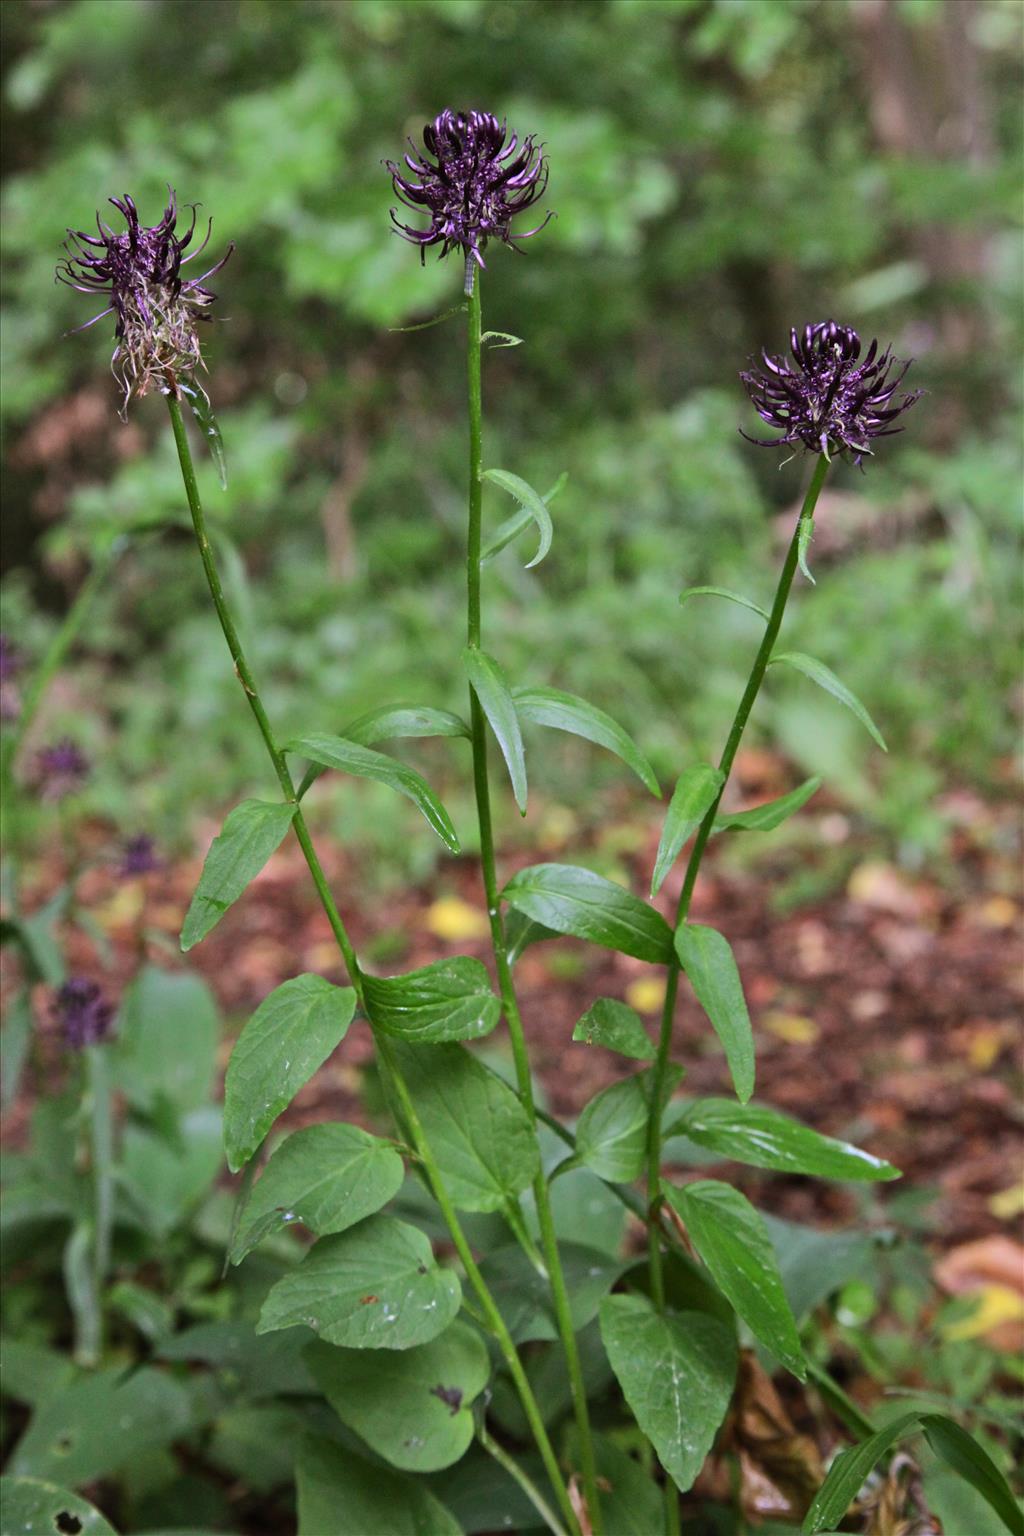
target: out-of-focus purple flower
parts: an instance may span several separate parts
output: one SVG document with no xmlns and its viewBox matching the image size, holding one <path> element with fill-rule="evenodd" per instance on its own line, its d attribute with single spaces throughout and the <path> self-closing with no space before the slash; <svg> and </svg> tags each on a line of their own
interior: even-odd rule
<svg viewBox="0 0 1024 1536">
<path fill-rule="evenodd" d="M 386 162 L 398 198 L 415 212 L 430 214 L 430 227 L 422 231 L 401 222 L 395 209 L 390 214 L 399 234 L 420 248 L 422 260 L 427 247 L 439 244 L 441 257 L 457 246 L 466 254 L 468 275 L 471 261 L 483 268 L 483 249 L 492 236 L 515 248 L 510 222 L 542 198 L 548 181 L 548 163 L 533 135 L 520 141 L 514 132 L 508 140 L 507 126 L 490 113 L 445 110 L 423 129 L 424 154 L 409 140 L 412 153 L 403 155 L 408 174 L 393 161 Z M 549 211 L 542 223 L 530 230 L 516 233 L 515 239 L 525 239 L 539 232 L 553 215 Z"/>
<path fill-rule="evenodd" d="M 118 873 L 124 879 L 140 877 L 162 868 L 162 862 L 158 855 L 153 839 L 144 833 L 125 840 L 122 850 Z"/>
<path fill-rule="evenodd" d="M 53 745 L 40 749 L 36 755 L 36 777 L 41 799 L 52 801 L 59 800 L 81 788 L 88 776 L 90 769 L 89 760 L 70 738 L 64 738 Z"/>
<path fill-rule="evenodd" d="M 153 380 L 175 390 L 178 374 L 192 375 L 202 363 L 196 321 L 210 318 L 205 312 L 217 297 L 203 283 L 223 267 L 235 247 L 231 244 L 222 259 L 197 278 L 183 278 L 181 268 L 204 250 L 212 232 L 212 220 L 200 245 L 185 257 L 196 228 L 196 210 L 193 204 L 190 226 L 182 235 L 176 232 L 178 212 L 175 194 L 169 187 L 169 202 L 158 224 L 148 227 L 141 223 L 136 205 L 130 195 L 108 199 L 124 218 L 128 229 L 118 234 L 97 215 L 98 236 L 68 229 L 65 259 L 58 264 L 56 278 L 80 292 L 106 296 L 109 306 L 79 329 L 84 329 L 113 312 L 117 315 L 112 370 L 124 392 L 123 415 L 132 396 L 144 397 Z"/>
<path fill-rule="evenodd" d="M 21 701 L 16 679 L 24 664 L 24 659 L 20 651 L 10 640 L 6 634 L 0 632 L 0 720 L 14 720 L 20 712 Z"/>
<path fill-rule="evenodd" d="M 923 391 L 896 393 L 911 363 L 896 360 L 888 346 L 883 353 L 874 339 L 862 359 L 858 332 L 830 320 L 791 331 L 791 351 L 797 367 L 781 357 L 762 352 L 763 369 L 752 368 L 739 374 L 761 419 L 783 434 L 771 440 L 753 439 L 740 429 L 749 442 L 768 447 L 800 445 L 813 452 L 847 454 L 859 465 L 863 456 L 871 456 L 873 440 L 903 431 L 893 424 L 898 416 L 915 403 Z"/>
<path fill-rule="evenodd" d="M 73 976 L 64 983 L 57 993 L 54 1004 L 54 1015 L 62 1027 L 65 1045 L 71 1050 L 78 1050 L 101 1043 L 107 1038 L 114 1015 L 113 1005 L 106 999 L 100 986 L 90 979 Z"/>
</svg>

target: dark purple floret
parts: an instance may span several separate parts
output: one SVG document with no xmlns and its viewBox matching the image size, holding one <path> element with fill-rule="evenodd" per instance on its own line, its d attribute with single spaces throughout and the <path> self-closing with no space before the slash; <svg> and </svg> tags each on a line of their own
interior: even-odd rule
<svg viewBox="0 0 1024 1536">
<path fill-rule="evenodd" d="M 81 788 L 88 776 L 90 769 L 89 761 L 72 740 L 65 738 L 52 745 L 41 749 L 36 756 L 36 776 L 41 798 L 48 800 L 59 800 Z"/>
<path fill-rule="evenodd" d="M 157 853 L 156 846 L 152 838 L 145 834 L 140 834 L 125 841 L 122 850 L 118 873 L 124 879 L 135 878 L 154 872 L 162 867 L 162 862 Z"/>
<path fill-rule="evenodd" d="M 409 209 L 430 215 L 430 226 L 422 231 L 400 221 L 395 210 L 390 214 L 399 234 L 419 247 L 424 260 L 426 247 L 440 244 L 442 257 L 458 246 L 467 257 L 467 273 L 471 275 L 470 261 L 483 268 L 483 251 L 489 238 L 497 238 L 516 249 L 511 232 L 511 221 L 542 198 L 548 181 L 548 163 L 533 135 L 520 141 L 514 132 L 508 140 L 507 126 L 490 113 L 445 110 L 423 129 L 424 154 L 409 140 L 413 153 L 403 157 L 411 177 L 393 161 L 386 162 L 397 196 Z M 522 240 L 539 232 L 553 215 L 549 212 L 541 224 L 514 237 Z"/>
<path fill-rule="evenodd" d="M 62 1027 L 65 1045 L 71 1050 L 78 1050 L 101 1043 L 107 1038 L 114 1015 L 114 1007 L 107 1001 L 98 983 L 83 977 L 71 977 L 59 988 L 54 1005 L 54 1015 Z"/>
<path fill-rule="evenodd" d="M 174 189 L 169 189 L 169 202 L 158 224 L 149 228 L 140 222 L 137 208 L 130 195 L 108 199 L 124 218 L 127 230 L 117 234 L 97 215 L 98 236 L 68 229 L 65 258 L 57 267 L 56 278 L 80 292 L 106 296 L 108 307 L 79 329 L 84 329 L 113 312 L 117 316 L 112 370 L 125 393 L 124 409 L 133 396 L 143 397 L 155 377 L 174 389 L 179 372 L 190 376 L 202 362 L 196 326 L 217 296 L 203 284 L 225 265 L 235 246 L 200 277 L 183 278 L 182 267 L 202 252 L 210 239 L 212 220 L 200 245 L 186 257 L 185 252 L 196 230 L 196 210 L 193 204 L 190 225 L 184 233 L 176 233 L 178 211 Z"/>
<path fill-rule="evenodd" d="M 739 374 L 760 417 L 783 435 L 766 441 L 741 434 L 754 444 L 771 447 L 803 445 L 807 450 L 826 454 L 849 454 L 855 463 L 872 454 L 872 441 L 904 430 L 893 424 L 898 416 L 915 403 L 923 391 L 896 393 L 911 364 L 898 362 L 889 347 L 880 353 L 877 340 L 872 341 L 863 359 L 858 332 L 830 320 L 791 331 L 791 351 L 797 367 L 781 357 L 762 352 L 763 367 Z"/>
</svg>

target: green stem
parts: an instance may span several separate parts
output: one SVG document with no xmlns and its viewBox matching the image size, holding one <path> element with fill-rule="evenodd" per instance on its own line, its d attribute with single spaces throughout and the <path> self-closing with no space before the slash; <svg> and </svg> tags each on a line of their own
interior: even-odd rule
<svg viewBox="0 0 1024 1536">
<path fill-rule="evenodd" d="M 90 1046 L 85 1052 L 86 1067 L 91 1103 L 90 1109 L 91 1169 L 94 1202 L 92 1267 L 98 1330 L 97 1351 L 102 1350 L 103 1296 L 110 1264 L 113 1221 L 114 1180 L 113 1175 L 113 1124 L 109 1061 L 105 1045 Z"/>
<path fill-rule="evenodd" d="M 484 1427 L 479 1425 L 476 1432 L 480 1444 L 519 1485 L 553 1536 L 566 1536 L 565 1530 L 532 1481 L 507 1452 L 489 1435 Z"/>
<path fill-rule="evenodd" d="M 509 960 L 499 896 L 487 760 L 486 720 L 473 687 L 469 690 L 474 786 L 479 828 L 482 874 L 500 995 L 510 1037 L 520 1099 L 536 1134 L 537 1120 L 527 1046 Z M 582 1483 L 593 1536 L 602 1536 L 602 1522 L 585 1385 L 546 1179 L 542 1169 L 532 1183 L 543 1253 L 552 1293 L 557 1326 L 565 1355 L 579 1436 Z M 467 559 L 467 643 L 470 648 L 481 647 L 482 424 L 481 346 L 482 324 L 479 272 L 467 299 L 467 372 L 469 427 L 469 477 Z"/>
<path fill-rule="evenodd" d="M 238 676 L 262 735 L 285 799 L 297 806 L 292 825 L 353 986 L 370 1023 L 378 1056 L 394 1085 L 416 1154 L 420 1159 L 455 1246 L 515 1384 L 559 1503 L 572 1522 L 571 1502 L 537 1404 L 513 1340 L 479 1270 L 424 1133 L 407 1086 L 396 1061 L 389 1040 L 375 1029 L 365 1001 L 362 975 L 355 952 L 310 837 L 284 753 L 279 748 L 230 613 L 211 550 L 192 457 L 179 402 L 172 391 L 167 398 L 176 447 L 198 547 L 211 596 Z"/>
</svg>

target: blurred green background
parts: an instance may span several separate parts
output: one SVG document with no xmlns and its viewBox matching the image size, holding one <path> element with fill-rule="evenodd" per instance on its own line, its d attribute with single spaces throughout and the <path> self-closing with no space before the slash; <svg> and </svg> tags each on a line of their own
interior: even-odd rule
<svg viewBox="0 0 1024 1536">
<path fill-rule="evenodd" d="M 398 334 L 459 300 L 462 263 L 426 263 L 389 231 L 390 183 L 382 163 L 443 106 L 480 106 L 545 140 L 556 220 L 522 254 L 492 250 L 483 292 L 485 324 L 525 338 L 485 361 L 486 458 L 545 489 L 567 470 L 551 556 L 530 573 L 522 540 L 488 568 L 486 640 L 516 682 L 569 687 L 616 714 L 650 753 L 664 780 L 718 748 L 758 633 L 750 613 L 706 598 L 678 607 L 683 586 L 719 582 L 764 602 L 775 583 L 780 516 L 798 498 L 808 467 L 745 444 L 736 427 L 757 425 L 735 375 L 761 345 L 781 351 L 790 325 L 832 316 L 916 359 L 911 381 L 929 392 L 865 474 L 839 466 L 820 509 L 815 589 L 802 585 L 788 621 L 790 646 L 818 654 L 861 696 L 889 738 L 884 761 L 853 719 L 800 678 L 772 678 L 751 739 L 777 742 L 799 770 L 824 772 L 878 840 L 913 865 L 941 853 L 946 835 L 940 791 L 955 784 L 999 792 L 1019 733 L 1020 6 L 1013 0 L 347 0 L 7 0 L 3 7 L 6 273 L 3 404 L 6 461 L 3 629 L 36 657 L 112 526 L 127 532 L 126 546 L 36 734 L 71 733 L 97 760 L 84 810 L 187 846 L 190 818 L 269 782 L 207 603 L 161 400 L 145 399 L 118 421 L 108 322 L 66 339 L 96 308 L 52 279 L 66 225 L 87 228 L 108 196 L 129 191 L 155 223 L 170 185 L 214 220 L 211 260 L 235 240 L 207 343 L 210 387 L 231 468 L 226 494 L 207 459 L 201 481 L 257 672 L 279 731 L 329 729 L 385 700 L 460 706 L 465 462 L 462 322 Z M 605 755 L 556 739 L 532 748 L 539 788 L 598 817 L 621 770 Z M 363 836 L 394 843 L 384 867 L 407 874 L 427 842 L 382 790 Z M 446 746 L 410 748 L 444 784 Z M 493 488 L 485 512 L 493 527 L 512 509 Z"/>
</svg>

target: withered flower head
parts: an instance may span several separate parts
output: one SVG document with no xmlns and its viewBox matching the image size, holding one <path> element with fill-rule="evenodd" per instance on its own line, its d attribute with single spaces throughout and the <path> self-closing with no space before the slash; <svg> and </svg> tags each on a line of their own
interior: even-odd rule
<svg viewBox="0 0 1024 1536">
<path fill-rule="evenodd" d="M 149 228 L 141 224 L 135 203 L 129 195 L 108 199 L 125 219 L 127 230 L 117 234 L 97 215 L 98 236 L 68 229 L 65 258 L 58 266 L 55 277 L 80 292 L 108 296 L 109 306 L 79 329 L 84 329 L 113 312 L 117 315 L 112 370 L 124 393 L 123 417 L 131 397 L 144 397 L 153 382 L 176 391 L 178 375 L 192 376 L 196 368 L 203 366 L 196 322 L 210 318 L 205 312 L 217 297 L 203 283 L 223 267 L 235 247 L 231 244 L 222 259 L 199 277 L 183 278 L 181 269 L 205 249 L 212 230 L 212 220 L 200 245 L 186 256 L 196 228 L 196 209 L 193 204 L 190 226 L 183 234 L 176 233 L 178 212 L 175 194 L 169 187 L 169 202 L 158 224 Z"/>
<path fill-rule="evenodd" d="M 129 879 L 143 876 L 155 872 L 163 866 L 153 839 L 148 834 L 138 834 L 126 840 L 123 844 L 118 869 L 121 879 Z"/>
<path fill-rule="evenodd" d="M 41 799 L 56 801 L 80 789 L 87 779 L 90 769 L 89 760 L 70 738 L 64 738 L 55 744 L 40 749 L 36 755 L 36 777 Z"/>
<path fill-rule="evenodd" d="M 115 1011 L 97 983 L 87 978 L 73 976 L 62 985 L 55 998 L 53 1012 L 63 1031 L 65 1045 L 71 1050 L 78 1050 L 101 1043 L 107 1038 Z"/>
<path fill-rule="evenodd" d="M 863 359 L 858 332 L 830 320 L 791 331 L 791 350 L 796 367 L 781 357 L 762 352 L 763 368 L 741 372 L 740 377 L 761 419 L 783 434 L 770 440 L 754 439 L 742 433 L 751 442 L 767 448 L 802 444 L 809 451 L 850 455 L 855 463 L 872 454 L 872 441 L 904 430 L 892 424 L 899 415 L 915 403 L 923 391 L 895 394 L 911 363 L 895 360 L 889 347 L 880 353 L 877 340 L 872 341 Z"/>
<path fill-rule="evenodd" d="M 521 141 L 490 113 L 445 110 L 423 129 L 424 154 L 409 140 L 412 153 L 403 157 L 411 177 L 392 161 L 386 162 L 397 196 L 409 209 L 430 214 L 430 227 L 421 231 L 400 221 L 395 210 L 390 213 L 399 234 L 419 247 L 424 260 L 426 247 L 439 244 L 441 258 L 457 246 L 467 258 L 467 284 L 472 272 L 471 262 L 483 268 L 483 250 L 492 236 L 515 248 L 510 221 L 542 198 L 548 181 L 548 163 L 532 134 Z M 530 230 L 516 233 L 515 239 L 525 239 L 539 232 L 553 215 L 549 211 L 542 223 Z"/>
</svg>

